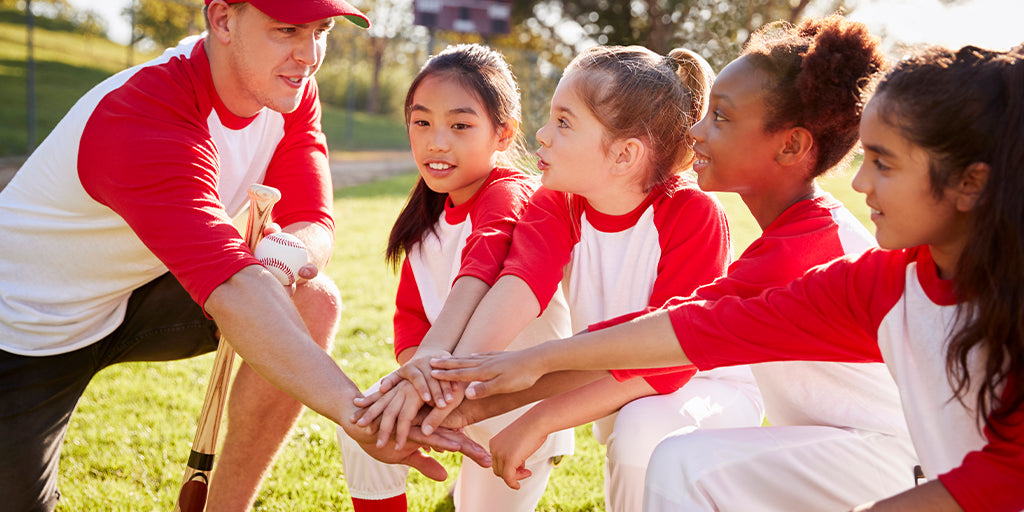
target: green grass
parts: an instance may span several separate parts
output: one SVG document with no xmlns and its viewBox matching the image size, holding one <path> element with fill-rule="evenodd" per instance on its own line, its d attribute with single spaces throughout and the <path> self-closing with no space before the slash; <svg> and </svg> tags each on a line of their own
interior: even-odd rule
<svg viewBox="0 0 1024 512">
<path fill-rule="evenodd" d="M 33 38 L 34 44 L 36 99 L 36 146 L 40 143 L 79 98 L 102 80 L 127 67 L 127 48 L 104 38 L 36 27 Z M 24 156 L 27 152 L 27 32 L 22 16 L 0 8 L 0 97 L 5 99 L 0 106 L 0 157 Z M 402 121 L 392 116 L 377 116 L 355 111 L 350 122 L 345 109 L 324 104 L 323 113 L 323 128 L 331 150 L 406 150 L 408 142 Z M 156 56 L 135 52 L 132 64 L 137 64 Z"/>
<path fill-rule="evenodd" d="M 122 364 L 104 371 L 92 382 L 73 417 L 62 454 L 60 486 L 64 495 L 57 511 L 98 510 L 171 510 L 181 478 L 212 363 L 212 354 L 181 362 Z M 387 233 L 416 177 L 407 175 L 376 183 L 343 189 L 336 193 L 337 244 L 327 271 L 340 287 L 345 307 L 339 333 L 332 355 L 348 375 L 363 389 L 395 367 L 391 343 L 391 319 L 397 279 L 382 260 Z M 307 410 L 260 492 L 256 509 L 263 511 L 292 511 L 351 510 L 332 422 Z M 603 448 L 596 444 L 588 425 L 576 428 L 577 452 L 556 469 L 538 511 L 603 511 Z M 441 456 L 451 476 L 446 484 L 435 483 L 414 474 L 410 480 L 409 499 L 412 511 L 437 512 L 454 510 L 446 493 L 458 469 L 458 456 L 449 454 Z M 737 254 L 760 233 L 735 194 L 720 194 L 730 217 Z M 846 203 L 863 222 L 867 219 L 863 200 L 849 188 L 850 175 L 821 180 L 824 187 Z"/>
<path fill-rule="evenodd" d="M 105 78 L 125 67 L 127 56 L 125 47 L 99 37 L 35 28 L 33 40 L 35 67 L 36 101 L 36 145 L 46 136 L 80 96 Z M 6 16 L 0 19 L 0 96 L 10 100 L 0 102 L 0 139 L 0 156 L 24 155 L 27 150 L 27 32 L 25 27 Z"/>
</svg>

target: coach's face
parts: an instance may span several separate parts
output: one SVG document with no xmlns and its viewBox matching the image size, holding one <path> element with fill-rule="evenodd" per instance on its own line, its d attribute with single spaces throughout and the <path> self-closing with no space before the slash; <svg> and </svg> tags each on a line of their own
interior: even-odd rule
<svg viewBox="0 0 1024 512">
<path fill-rule="evenodd" d="M 335 21 L 331 18 L 298 25 L 279 22 L 246 3 L 228 5 L 213 1 L 210 6 L 211 24 L 221 23 L 216 35 L 225 47 L 229 72 L 224 74 L 225 83 L 216 83 L 218 93 L 225 104 L 236 115 L 247 117 L 255 115 L 263 106 L 285 114 L 297 108 L 307 83 L 322 64 L 326 48 L 327 36 Z"/>
</svg>

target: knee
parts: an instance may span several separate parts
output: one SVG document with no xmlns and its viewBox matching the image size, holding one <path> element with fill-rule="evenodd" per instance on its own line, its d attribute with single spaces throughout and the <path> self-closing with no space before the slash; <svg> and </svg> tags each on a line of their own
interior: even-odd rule
<svg viewBox="0 0 1024 512">
<path fill-rule="evenodd" d="M 341 313 L 343 308 L 339 290 L 331 278 L 322 273 L 315 278 L 301 283 L 297 285 L 293 300 L 314 340 L 324 348 L 329 348 L 334 338 Z"/>
<path fill-rule="evenodd" d="M 670 435 L 660 441 L 654 449 L 650 457 L 648 469 L 649 478 L 653 475 L 660 475 L 677 484 L 684 482 L 692 483 L 696 478 L 695 463 L 697 465 L 711 455 L 704 452 L 707 444 L 699 441 L 700 436 L 693 433 Z"/>
<path fill-rule="evenodd" d="M 607 458 L 616 463 L 643 467 L 647 465 L 648 459 L 656 444 L 666 435 L 679 426 L 674 423 L 666 423 L 662 417 L 664 413 L 659 414 L 638 400 L 624 406 L 616 416 L 612 435 L 609 439 L 607 447 Z"/>
</svg>

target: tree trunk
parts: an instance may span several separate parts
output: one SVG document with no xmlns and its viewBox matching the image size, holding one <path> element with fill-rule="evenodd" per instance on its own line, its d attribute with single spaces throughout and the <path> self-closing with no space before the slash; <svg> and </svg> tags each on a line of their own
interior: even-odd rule
<svg viewBox="0 0 1024 512">
<path fill-rule="evenodd" d="M 387 42 L 386 38 L 382 37 L 371 37 L 370 42 L 370 50 L 371 58 L 373 63 L 371 84 L 368 96 L 368 112 L 373 113 L 380 113 L 380 79 Z"/>
</svg>

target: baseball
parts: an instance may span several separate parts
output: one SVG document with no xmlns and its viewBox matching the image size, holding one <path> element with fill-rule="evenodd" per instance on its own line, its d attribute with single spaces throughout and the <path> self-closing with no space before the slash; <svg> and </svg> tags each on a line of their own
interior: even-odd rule
<svg viewBox="0 0 1024 512">
<path fill-rule="evenodd" d="M 299 269 L 308 262 L 308 255 L 303 243 L 296 236 L 283 232 L 277 232 L 266 236 L 255 247 L 254 256 L 285 286 L 289 286 L 297 280 Z"/>
</svg>

